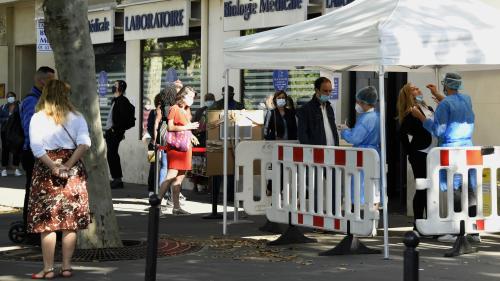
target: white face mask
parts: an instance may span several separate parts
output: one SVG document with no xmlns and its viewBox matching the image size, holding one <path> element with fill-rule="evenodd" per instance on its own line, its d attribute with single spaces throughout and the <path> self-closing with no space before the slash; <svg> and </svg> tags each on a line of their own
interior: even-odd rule
<svg viewBox="0 0 500 281">
<path fill-rule="evenodd" d="M 214 101 L 210 100 L 206 101 L 205 102 L 205 106 L 210 107 L 214 104 Z"/>
<path fill-rule="evenodd" d="M 7 100 L 8 103 L 14 103 L 15 101 L 15 97 L 8 97 Z"/>
<path fill-rule="evenodd" d="M 357 113 L 364 113 L 364 111 L 362 107 L 358 104 L 356 102 L 355 109 Z"/>
<path fill-rule="evenodd" d="M 184 98 L 183 100 L 185 104 L 190 107 L 193 103 L 194 102 L 193 98 L 188 97 L 184 97 Z"/>
<path fill-rule="evenodd" d="M 286 104 L 286 100 L 284 99 L 276 99 L 276 103 L 278 107 L 285 107 Z"/>
</svg>

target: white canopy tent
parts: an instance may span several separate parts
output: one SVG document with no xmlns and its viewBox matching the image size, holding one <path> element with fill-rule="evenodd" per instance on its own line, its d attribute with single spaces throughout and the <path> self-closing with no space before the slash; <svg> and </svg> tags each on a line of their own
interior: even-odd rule
<svg viewBox="0 0 500 281">
<path fill-rule="evenodd" d="M 381 157 L 382 185 L 384 205 L 384 257 L 389 258 L 388 245 L 386 179 L 385 166 L 386 158 L 385 135 L 385 108 L 384 75 L 385 71 L 444 71 L 451 70 L 458 71 L 500 69 L 500 11 L 477 0 L 357 0 L 349 5 L 317 18 L 296 24 L 248 36 L 226 40 L 224 44 L 224 59 L 227 90 L 229 69 L 293 69 L 297 67 L 316 68 L 337 71 L 376 71 L 379 75 L 379 84 L 381 128 Z M 224 139 L 224 175 L 227 175 L 227 141 Z M 226 194 L 224 196 L 224 235 L 226 232 Z M 227 191 L 227 180 L 225 176 L 224 185 L 224 195 Z M 227 99 L 224 108 L 227 113 Z M 228 132 L 226 121 L 224 131 Z"/>
</svg>

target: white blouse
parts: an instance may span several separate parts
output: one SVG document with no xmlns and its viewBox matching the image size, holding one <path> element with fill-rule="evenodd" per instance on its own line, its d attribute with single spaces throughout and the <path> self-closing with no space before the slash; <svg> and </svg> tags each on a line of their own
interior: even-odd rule
<svg viewBox="0 0 500 281">
<path fill-rule="evenodd" d="M 31 149 L 35 157 L 39 158 L 46 154 L 46 150 L 67 149 L 76 149 L 74 143 L 68 134 L 61 125 L 57 125 L 52 118 L 46 115 L 44 111 L 39 111 L 33 115 L 30 124 L 30 128 L 29 132 Z M 82 115 L 69 112 L 64 127 L 66 128 L 73 139 L 78 145 L 86 145 L 90 146 L 91 144 L 87 123 Z"/>
</svg>

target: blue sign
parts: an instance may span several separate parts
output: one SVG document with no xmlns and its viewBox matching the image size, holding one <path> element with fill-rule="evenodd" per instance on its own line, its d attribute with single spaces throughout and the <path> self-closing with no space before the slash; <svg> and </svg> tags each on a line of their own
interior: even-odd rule
<svg viewBox="0 0 500 281">
<path fill-rule="evenodd" d="M 98 92 L 101 97 L 105 96 L 107 94 L 108 86 L 107 88 L 108 77 L 107 72 L 103 71 L 102 70 L 99 74 L 98 87 Z"/>
<path fill-rule="evenodd" d="M 338 77 L 333 77 L 332 86 L 332 91 L 330 96 L 330 100 L 338 100 L 339 98 L 339 90 L 340 78 Z"/>
<path fill-rule="evenodd" d="M 289 79 L 288 74 L 289 74 L 288 70 L 276 70 L 274 71 L 273 72 L 273 84 L 275 91 L 286 91 L 288 87 L 288 83 Z"/>
<path fill-rule="evenodd" d="M 178 75 L 176 70 L 174 69 L 176 68 L 169 68 L 166 73 L 165 81 L 166 83 L 170 83 L 174 82 L 178 80 Z"/>
</svg>

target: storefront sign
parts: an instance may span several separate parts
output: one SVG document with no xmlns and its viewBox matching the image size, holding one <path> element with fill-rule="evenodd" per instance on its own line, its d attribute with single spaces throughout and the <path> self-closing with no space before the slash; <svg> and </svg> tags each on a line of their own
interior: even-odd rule
<svg viewBox="0 0 500 281">
<path fill-rule="evenodd" d="M 90 34 L 92 43 L 95 44 L 109 43 L 113 42 L 114 37 L 115 13 L 114 9 L 109 11 L 89 12 L 88 15 L 88 21 Z"/>
<path fill-rule="evenodd" d="M 339 98 L 340 89 L 341 81 L 341 74 L 337 73 L 334 73 L 332 77 L 332 91 L 330 96 L 330 100 L 338 100 Z"/>
<path fill-rule="evenodd" d="M 108 77 L 107 72 L 103 71 L 101 71 L 99 75 L 98 86 L 98 91 L 100 96 L 103 97 L 107 94 L 108 87 Z"/>
<path fill-rule="evenodd" d="M 335 10 L 351 3 L 355 1 L 353 0 L 323 0 L 323 5 L 324 3 L 323 10 L 323 14 L 325 14 L 331 12 Z"/>
<path fill-rule="evenodd" d="M 53 52 L 52 51 L 52 50 L 44 30 L 44 19 L 37 19 L 36 22 L 37 42 L 37 53 Z"/>
<path fill-rule="evenodd" d="M 224 0 L 224 31 L 244 30 L 248 29 L 281 26 L 292 24 L 303 21 L 307 19 L 307 12 L 308 0 Z"/>
<path fill-rule="evenodd" d="M 189 34 L 189 22 L 191 14 L 191 0 L 173 0 L 141 5 L 126 6 L 124 16 L 124 37 L 125 41 L 130 40 L 137 40 L 153 38 L 173 37 L 178 36 L 184 36 Z"/>
<path fill-rule="evenodd" d="M 277 70 L 273 71 L 273 84 L 275 91 L 286 91 L 288 87 L 289 76 L 287 75 L 289 74 L 288 70 Z"/>
</svg>

